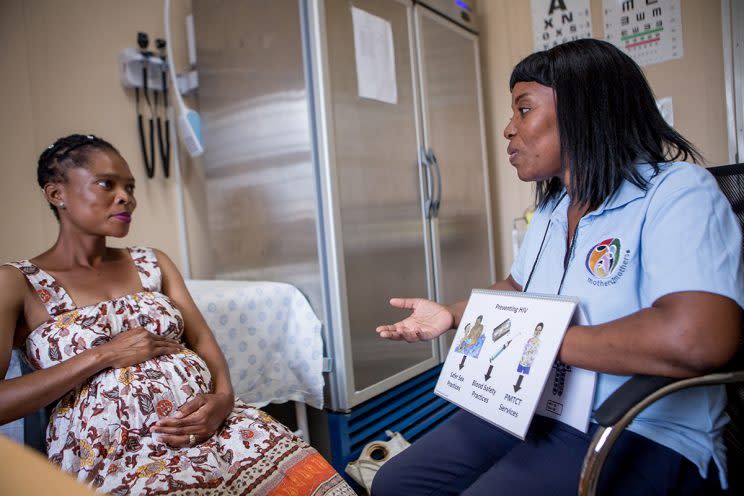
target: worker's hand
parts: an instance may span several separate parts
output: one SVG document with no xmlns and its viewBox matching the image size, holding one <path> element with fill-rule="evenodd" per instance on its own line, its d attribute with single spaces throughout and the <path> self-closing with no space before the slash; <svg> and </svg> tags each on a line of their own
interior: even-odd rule
<svg viewBox="0 0 744 496">
<path fill-rule="evenodd" d="M 394 340 L 403 340 L 410 342 L 430 340 L 435 338 L 452 328 L 454 321 L 454 317 L 448 307 L 426 299 L 418 298 L 392 298 L 389 303 L 395 307 L 412 310 L 411 315 L 404 319 L 394 324 L 378 326 L 376 331 L 382 338 Z"/>
</svg>

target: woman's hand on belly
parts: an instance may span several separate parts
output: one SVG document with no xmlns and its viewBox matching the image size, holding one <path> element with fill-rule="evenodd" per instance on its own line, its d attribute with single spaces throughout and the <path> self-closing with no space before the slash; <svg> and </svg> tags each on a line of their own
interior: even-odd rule
<svg viewBox="0 0 744 496">
<path fill-rule="evenodd" d="M 141 327 L 136 327 L 120 333 L 115 336 L 108 342 L 97 347 L 99 351 L 104 353 L 102 360 L 110 367 L 119 368 L 131 366 L 162 355 L 178 353 L 184 349 L 182 344 L 173 339 L 153 334 Z"/>
<path fill-rule="evenodd" d="M 171 417 L 161 419 L 152 427 L 152 431 L 159 434 L 158 438 L 165 443 L 175 447 L 186 447 L 192 445 L 190 435 L 194 435 L 193 440 L 197 443 L 201 443 L 213 435 L 220 427 L 232 410 L 234 405 L 234 399 L 231 394 L 221 393 L 209 393 L 207 394 L 199 394 L 192 400 L 181 406 L 175 414 Z"/>
</svg>

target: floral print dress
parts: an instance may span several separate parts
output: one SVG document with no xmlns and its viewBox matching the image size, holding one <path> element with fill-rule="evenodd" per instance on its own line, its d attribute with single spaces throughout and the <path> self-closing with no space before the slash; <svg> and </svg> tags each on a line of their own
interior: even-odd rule
<svg viewBox="0 0 744 496">
<path fill-rule="evenodd" d="M 130 367 L 103 370 L 63 397 L 53 410 L 47 432 L 47 450 L 50 460 L 100 491 L 115 495 L 136 494 L 148 495 L 163 494 L 181 495 L 216 494 L 299 495 L 349 495 L 354 493 L 322 456 L 265 413 L 236 399 L 234 408 L 218 432 L 206 441 L 189 448 L 173 448 L 159 441 L 150 429 L 156 421 L 173 413 L 197 394 L 211 392 L 212 380 L 205 362 L 193 351 L 186 349 L 180 353 L 160 356 Z M 28 261 L 13 263 L 27 278 L 45 305 L 51 317 L 31 332 L 25 343 L 25 357 L 35 369 L 48 368 L 107 341 L 112 337 L 131 328 L 141 326 L 155 334 L 180 340 L 184 327 L 180 312 L 166 295 L 161 293 L 161 274 L 154 252 L 147 248 L 129 248 L 143 286 L 140 292 L 78 308 L 64 289 L 48 274 Z"/>
</svg>

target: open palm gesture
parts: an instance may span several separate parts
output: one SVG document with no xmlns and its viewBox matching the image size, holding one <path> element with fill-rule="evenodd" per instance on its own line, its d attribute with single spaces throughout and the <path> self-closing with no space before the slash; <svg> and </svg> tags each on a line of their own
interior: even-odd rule
<svg viewBox="0 0 744 496">
<path fill-rule="evenodd" d="M 454 318 L 447 306 L 422 298 L 392 298 L 389 303 L 395 307 L 412 310 L 411 315 L 395 324 L 383 325 L 376 328 L 376 332 L 383 338 L 394 340 L 404 340 L 408 342 L 414 342 L 434 339 L 451 328 L 454 322 Z"/>
</svg>

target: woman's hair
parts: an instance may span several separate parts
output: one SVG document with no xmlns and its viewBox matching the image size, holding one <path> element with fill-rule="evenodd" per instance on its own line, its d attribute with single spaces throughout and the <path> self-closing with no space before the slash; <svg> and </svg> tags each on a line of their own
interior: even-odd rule
<svg viewBox="0 0 744 496">
<path fill-rule="evenodd" d="M 95 150 L 119 153 L 115 147 L 101 138 L 91 135 L 74 134 L 58 139 L 43 151 L 38 160 L 37 173 L 37 182 L 42 189 L 49 183 L 65 183 L 67 170 L 76 167 L 86 167 L 90 151 Z M 59 219 L 59 214 L 55 205 L 48 203 L 57 219 Z"/>
<path fill-rule="evenodd" d="M 666 123 L 656 106 L 653 93 L 640 68 L 632 59 L 610 43 L 594 39 L 581 39 L 558 45 L 550 49 L 531 54 L 516 65 L 510 77 L 510 91 L 518 82 L 535 82 L 552 88 L 555 94 L 562 167 L 570 170 L 570 184 L 566 186 L 573 201 L 596 208 L 619 187 L 624 179 L 646 190 L 647 183 L 635 166 L 636 161 L 649 162 L 658 173 L 658 163 L 680 159 L 700 161 L 702 157 L 693 145 Z M 537 202 L 542 206 L 562 190 L 562 182 L 557 178 L 538 182 L 536 189 Z"/>
</svg>

